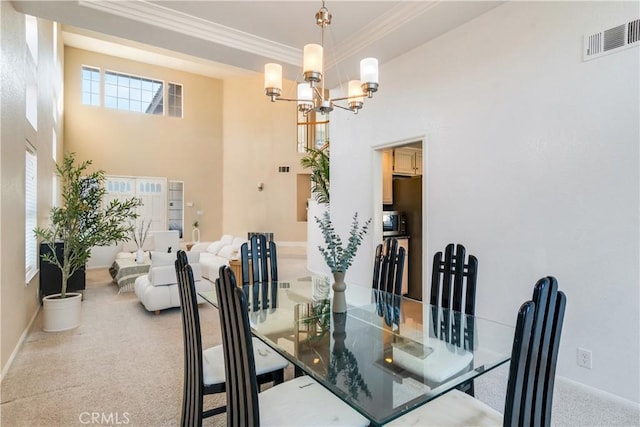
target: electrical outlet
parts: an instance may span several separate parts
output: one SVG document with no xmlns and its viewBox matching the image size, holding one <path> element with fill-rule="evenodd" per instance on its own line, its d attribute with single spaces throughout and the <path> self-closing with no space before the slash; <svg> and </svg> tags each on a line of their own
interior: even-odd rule
<svg viewBox="0 0 640 427">
<path fill-rule="evenodd" d="M 587 369 L 592 369 L 592 351 L 585 349 L 581 348 L 577 348 L 577 365 L 583 367 Z"/>
</svg>

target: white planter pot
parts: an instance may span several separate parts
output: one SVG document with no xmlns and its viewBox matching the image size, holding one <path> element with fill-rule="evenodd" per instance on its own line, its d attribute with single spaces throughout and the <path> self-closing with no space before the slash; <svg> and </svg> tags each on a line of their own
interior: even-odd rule
<svg viewBox="0 0 640 427">
<path fill-rule="evenodd" d="M 82 293 L 67 293 L 64 299 L 59 298 L 60 294 L 55 294 L 49 295 L 43 298 L 43 309 L 44 313 L 43 330 L 47 332 L 56 332 L 69 330 L 79 326 L 81 319 L 81 309 Z"/>
<path fill-rule="evenodd" d="M 144 261 L 144 252 L 142 248 L 138 248 L 136 252 L 135 262 L 139 264 L 142 264 Z"/>
</svg>

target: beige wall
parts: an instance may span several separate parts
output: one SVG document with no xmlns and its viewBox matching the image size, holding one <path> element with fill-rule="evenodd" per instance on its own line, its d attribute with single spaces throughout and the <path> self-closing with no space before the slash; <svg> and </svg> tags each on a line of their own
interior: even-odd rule
<svg viewBox="0 0 640 427">
<path fill-rule="evenodd" d="M 194 208 L 185 207 L 185 233 L 189 240 L 196 209 L 202 209 L 205 214 L 199 220 L 202 240 L 215 240 L 223 233 L 245 235 L 249 231 L 273 231 L 278 241 L 301 242 L 306 241 L 306 222 L 298 222 L 296 216 L 296 174 L 306 172 L 299 165 L 301 155 L 296 152 L 296 116 L 294 103 L 271 103 L 263 94 L 262 77 L 223 81 L 62 46 L 62 37 L 58 37 L 58 63 L 52 60 L 53 23 L 39 19 L 38 104 L 38 132 L 31 129 L 25 118 L 25 60 L 24 16 L 15 11 L 11 3 L 2 1 L 0 5 L 0 36 L 2 41 L 1 96 L 0 172 L 2 189 L 0 204 L 0 295 L 1 344 L 0 353 L 3 375 L 22 335 L 38 310 L 37 288 L 39 279 L 37 275 L 25 287 L 24 272 L 24 162 L 25 141 L 28 137 L 38 151 L 38 225 L 46 225 L 52 201 L 52 179 L 55 169 L 51 148 L 52 132 L 56 130 L 58 141 L 57 159 L 61 159 L 63 150 L 76 152 L 79 160 L 92 159 L 95 167 L 116 175 L 161 176 L 185 182 L 185 201 L 194 203 Z M 143 115 L 81 105 L 81 64 L 184 84 L 184 119 Z M 288 82 L 284 93 L 295 93 L 293 83 Z M 290 173 L 278 173 L 278 166 L 290 166 Z M 54 104 L 63 105 L 54 121 Z M 259 181 L 265 184 L 261 193 L 257 188 Z M 61 90 L 64 74 L 64 95 Z"/>
<path fill-rule="evenodd" d="M 36 77 L 38 84 L 38 116 L 37 131 L 25 119 L 25 59 L 26 51 L 24 15 L 16 12 L 10 2 L 0 1 L 0 38 L 2 42 L 2 52 L 0 72 L 1 97 L 0 104 L 1 191 L 0 216 L 0 305 L 1 342 L 0 355 L 3 375 L 20 339 L 39 307 L 37 296 L 39 278 L 37 274 L 25 287 L 25 223 L 24 219 L 25 155 L 26 138 L 36 149 L 38 165 L 38 225 L 46 225 L 49 211 L 52 204 L 52 189 L 51 184 L 55 166 L 52 154 L 52 132 L 56 129 L 59 145 L 63 137 L 60 111 L 54 112 L 54 104 L 61 93 L 62 45 L 58 28 L 58 58 L 53 61 L 53 23 L 38 19 L 38 59 Z"/>
<path fill-rule="evenodd" d="M 228 79 L 224 81 L 224 136 L 224 198 L 223 209 L 225 233 L 244 235 L 250 231 L 262 231 L 273 232 L 276 241 L 297 242 L 306 242 L 306 222 L 298 222 L 296 214 L 296 175 L 305 171 L 299 166 L 302 155 L 296 152 L 296 104 L 292 102 L 271 102 L 264 94 L 262 75 L 251 78 Z M 295 88 L 292 82 L 286 82 L 282 93 L 291 98 L 295 97 Z M 290 173 L 278 173 L 278 166 L 290 166 Z M 264 191 L 259 191 L 257 185 L 264 182 Z"/>
<path fill-rule="evenodd" d="M 94 167 L 104 170 L 107 174 L 166 177 L 170 180 L 180 180 L 185 182 L 185 202 L 193 202 L 193 207 L 185 207 L 185 241 L 191 240 L 192 224 L 196 218 L 196 209 L 202 209 L 203 215 L 198 218 L 201 231 L 201 240 L 213 240 L 219 237 L 223 231 L 222 222 L 222 82 L 216 79 L 73 48 L 65 47 L 65 150 L 77 153 L 78 160 L 92 159 Z M 81 65 L 99 67 L 102 71 L 109 70 L 176 83 L 183 84 L 183 119 L 81 105 Z"/>
</svg>

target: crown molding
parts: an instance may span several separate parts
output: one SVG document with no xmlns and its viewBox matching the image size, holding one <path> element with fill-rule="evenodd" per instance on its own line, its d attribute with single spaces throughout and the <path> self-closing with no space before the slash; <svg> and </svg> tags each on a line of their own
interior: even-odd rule
<svg viewBox="0 0 640 427">
<path fill-rule="evenodd" d="M 79 5 L 91 8 L 140 22 L 180 33 L 236 49 L 272 59 L 289 64 L 299 66 L 302 62 L 302 50 L 279 43 L 239 30 L 167 8 L 163 6 L 145 1 L 78 0 Z"/>
<path fill-rule="evenodd" d="M 327 65 L 329 69 L 345 59 L 355 55 L 360 51 L 368 46 L 394 32 L 430 9 L 436 6 L 440 1 L 439 1 L 400 2 L 387 13 L 370 22 L 367 26 L 365 31 L 361 32 L 356 36 L 345 41 L 335 48 L 335 53 L 333 57 Z"/>
</svg>

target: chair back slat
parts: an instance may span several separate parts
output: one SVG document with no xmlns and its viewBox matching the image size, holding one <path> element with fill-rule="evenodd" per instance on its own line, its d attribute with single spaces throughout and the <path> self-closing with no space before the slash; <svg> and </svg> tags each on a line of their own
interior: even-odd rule
<svg viewBox="0 0 640 427">
<path fill-rule="evenodd" d="M 559 291 L 556 279 L 552 277 L 544 277 L 537 282 L 533 294 L 533 312 L 530 324 L 516 326 L 505 408 L 504 426 L 550 426 L 550 420 L 554 380 L 561 332 L 566 304 L 566 297 L 563 292 Z"/>
<path fill-rule="evenodd" d="M 552 331 L 549 339 L 550 343 L 547 355 L 548 361 L 544 378 L 544 388 L 542 392 L 543 399 L 540 400 L 542 406 L 540 410 L 541 418 L 541 425 L 547 426 L 551 425 L 551 416 L 553 395 L 558 354 L 564 316 L 566 305 L 566 297 L 563 292 L 559 292 L 554 314 Z"/>
<path fill-rule="evenodd" d="M 439 319 L 437 310 L 432 311 L 433 334 L 440 339 L 465 349 L 474 349 L 473 319 L 465 321 L 465 317 L 454 313 L 449 313 L 448 310 L 471 315 L 475 315 L 476 286 L 478 267 L 478 261 L 475 256 L 466 254 L 466 250 L 463 245 L 450 243 L 445 248 L 444 253 L 440 251 L 435 254 L 433 258 L 431 291 L 429 300 L 431 305 L 447 309 Z M 473 382 L 471 381 L 459 388 L 473 396 L 474 390 Z M 473 369 L 473 365 L 469 364 L 469 369 Z"/>
<path fill-rule="evenodd" d="M 378 315 L 384 318 L 385 322 L 388 326 L 399 325 L 400 317 L 400 307 L 405 255 L 405 249 L 398 245 L 397 239 L 393 238 L 387 238 L 385 242 L 377 246 L 375 254 L 372 287 Z"/>
<path fill-rule="evenodd" d="M 265 235 L 252 235 L 249 241 L 242 244 L 240 249 L 242 269 L 242 287 L 248 301 L 250 301 L 250 307 L 252 311 L 256 311 L 267 308 L 277 306 L 276 292 L 268 293 L 268 282 L 278 281 L 277 254 L 276 243 L 272 241 L 267 241 Z M 263 284 L 260 286 L 251 286 L 257 283 Z"/>
<path fill-rule="evenodd" d="M 204 391 L 202 367 L 202 348 L 200 324 L 196 292 L 192 268 L 188 264 L 186 253 L 180 249 L 177 254 L 177 259 L 175 263 L 181 307 L 183 329 L 184 355 L 184 375 L 183 398 L 181 416 L 181 426 L 200 426 L 202 422 L 203 395 Z"/>
<path fill-rule="evenodd" d="M 535 303 L 530 300 L 521 306 L 519 310 L 515 330 L 512 351 L 509 378 L 507 389 L 507 401 L 505 407 L 503 426 L 517 427 L 519 420 L 520 406 L 523 399 L 523 389 L 524 379 L 526 372 L 527 355 L 529 352 L 534 315 Z"/>
<path fill-rule="evenodd" d="M 256 374 L 251 331 L 249 326 L 246 296 L 242 289 L 237 287 L 235 277 L 231 269 L 227 266 L 222 266 L 219 271 L 219 277 L 216 281 L 216 289 L 219 305 L 219 311 L 225 360 L 225 371 L 227 382 L 227 425 L 233 427 L 260 426 L 258 395 L 258 387 Z"/>
<path fill-rule="evenodd" d="M 465 263 L 466 249 L 462 244 L 455 245 L 451 243 L 446 246 L 444 254 L 440 251 L 435 254 L 433 259 L 432 278 L 430 301 L 432 305 L 451 309 L 471 315 L 475 314 L 475 299 L 478 264 L 477 258 L 470 254 Z"/>
<path fill-rule="evenodd" d="M 469 255 L 467 264 L 465 266 L 464 276 L 466 277 L 467 281 L 465 300 L 465 304 L 464 313 L 469 314 L 475 314 L 476 288 L 478 265 L 478 261 L 476 257 L 472 255 Z"/>
</svg>

